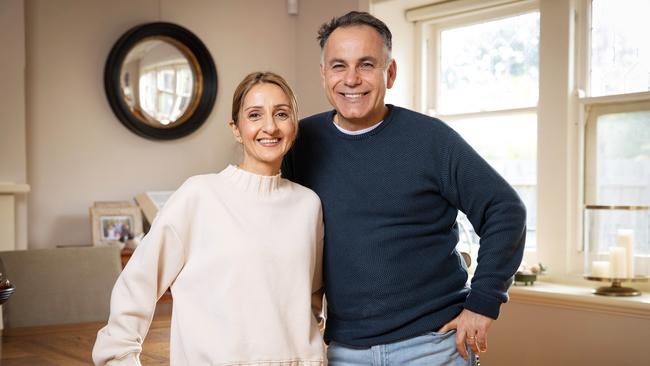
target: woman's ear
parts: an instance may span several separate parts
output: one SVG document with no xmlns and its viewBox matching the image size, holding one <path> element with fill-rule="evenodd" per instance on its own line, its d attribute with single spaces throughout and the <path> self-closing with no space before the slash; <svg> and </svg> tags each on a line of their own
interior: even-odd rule
<svg viewBox="0 0 650 366">
<path fill-rule="evenodd" d="M 237 142 L 242 143 L 242 139 L 237 124 L 234 122 L 236 121 L 231 120 L 229 123 L 229 127 L 230 127 L 233 134 Z"/>
</svg>

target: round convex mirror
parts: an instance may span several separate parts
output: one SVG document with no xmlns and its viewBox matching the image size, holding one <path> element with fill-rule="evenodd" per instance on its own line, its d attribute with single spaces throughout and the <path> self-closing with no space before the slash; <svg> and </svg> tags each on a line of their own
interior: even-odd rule
<svg viewBox="0 0 650 366">
<path fill-rule="evenodd" d="M 145 123 L 155 128 L 171 128 L 184 122 L 196 108 L 198 100 L 196 96 L 200 94 L 200 90 L 195 90 L 201 85 L 196 82 L 198 73 L 195 60 L 191 60 L 170 40 L 160 37 L 139 42 L 127 55 L 122 65 L 120 73 L 120 84 L 122 96 L 130 111 Z"/>
<path fill-rule="evenodd" d="M 157 139 L 170 139 L 182 137 L 196 130 L 205 121 L 215 103 L 217 88 L 217 78 L 213 60 L 205 47 L 197 37 L 182 27 L 169 23 L 150 23 L 134 28 L 121 37 L 113 48 L 107 62 L 105 72 L 105 87 L 110 105 L 119 120 L 132 131 L 142 136 Z"/>
</svg>

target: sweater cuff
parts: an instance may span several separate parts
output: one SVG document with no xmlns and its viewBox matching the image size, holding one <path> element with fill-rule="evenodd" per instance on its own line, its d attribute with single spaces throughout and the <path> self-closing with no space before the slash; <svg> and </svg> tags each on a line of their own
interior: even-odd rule
<svg viewBox="0 0 650 366">
<path fill-rule="evenodd" d="M 466 299 L 463 307 L 468 310 L 482 315 L 486 316 L 495 320 L 498 318 L 500 307 L 502 303 L 498 299 L 481 294 L 475 291 L 471 291 Z"/>
<path fill-rule="evenodd" d="M 139 354 L 134 353 L 130 353 L 118 359 L 114 359 L 107 362 L 106 366 L 142 366 L 142 365 L 139 359 Z"/>
</svg>

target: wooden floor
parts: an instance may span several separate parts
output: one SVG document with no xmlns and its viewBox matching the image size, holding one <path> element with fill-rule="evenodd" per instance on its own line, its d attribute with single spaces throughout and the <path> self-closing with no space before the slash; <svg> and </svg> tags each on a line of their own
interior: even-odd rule
<svg viewBox="0 0 650 366">
<path fill-rule="evenodd" d="M 0 365 L 5 366 L 63 366 L 92 365 L 91 354 L 97 332 L 105 323 L 84 323 L 86 324 L 6 329 L 2 332 L 0 350 Z M 151 366 L 169 365 L 169 356 L 170 314 L 158 314 L 154 319 L 144 343 L 141 360 L 144 365 Z"/>
</svg>

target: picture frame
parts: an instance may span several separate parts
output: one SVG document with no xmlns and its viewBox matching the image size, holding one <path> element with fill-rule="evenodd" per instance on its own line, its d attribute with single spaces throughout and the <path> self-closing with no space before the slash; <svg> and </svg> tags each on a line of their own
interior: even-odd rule
<svg viewBox="0 0 650 366">
<path fill-rule="evenodd" d="M 126 201 L 95 201 L 93 205 L 93 207 L 115 208 L 130 207 L 136 206 L 132 203 L 134 202 Z"/>
<path fill-rule="evenodd" d="M 139 206 L 129 206 L 113 207 L 102 205 L 90 207 L 90 212 L 93 246 L 104 246 L 109 245 L 124 246 L 127 240 L 139 235 L 143 232 L 142 214 Z"/>
</svg>

